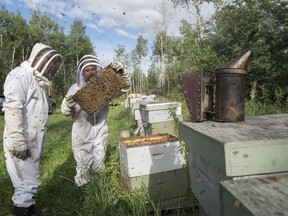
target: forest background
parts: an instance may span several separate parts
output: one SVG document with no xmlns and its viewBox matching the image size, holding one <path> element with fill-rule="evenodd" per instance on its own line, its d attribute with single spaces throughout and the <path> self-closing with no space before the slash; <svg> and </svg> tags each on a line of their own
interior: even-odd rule
<svg viewBox="0 0 288 216">
<path fill-rule="evenodd" d="M 147 72 L 141 70 L 144 58 L 148 55 L 147 39 L 139 35 L 135 49 L 130 53 L 126 52 L 125 46 L 120 44 L 116 50 L 114 58 L 124 62 L 130 75 L 132 86 L 131 93 L 153 94 L 171 100 L 185 103 L 183 92 L 179 79 L 180 74 L 205 69 L 214 71 L 247 49 L 252 49 L 253 55 L 247 66 L 248 77 L 248 84 L 246 90 L 246 114 L 257 114 L 284 113 L 288 111 L 288 78 L 287 74 L 288 58 L 288 0 L 235 0 L 224 3 L 219 0 L 207 0 L 204 2 L 213 2 L 217 7 L 212 19 L 204 22 L 200 10 L 196 15 L 198 23 L 194 26 L 184 19 L 180 28 L 181 36 L 170 37 L 167 33 L 167 28 L 170 17 L 164 6 L 162 13 L 163 21 L 157 30 L 156 36 L 153 42 L 151 61 Z M 119 171 L 118 167 L 119 155 L 117 150 L 120 130 L 127 129 L 133 129 L 135 125 L 129 111 L 120 106 L 111 108 L 108 119 L 110 127 L 107 172 L 99 181 L 95 181 L 85 192 L 85 197 L 83 201 L 73 182 L 75 166 L 70 146 L 71 142 L 69 134 L 71 127 L 71 120 L 65 117 L 59 112 L 49 117 L 49 129 L 43 161 L 41 166 L 43 184 L 37 198 L 38 210 L 47 215 L 97 215 L 129 215 L 147 215 L 143 200 L 140 196 L 124 192 L 119 185 Z M 96 54 L 90 39 L 85 32 L 85 27 L 80 20 L 75 20 L 69 33 L 65 34 L 63 28 L 48 16 L 38 11 L 33 11 L 32 18 L 28 23 L 19 13 L 8 12 L 3 5 L 0 9 L 0 95 L 3 91 L 3 85 L 8 72 L 28 58 L 34 44 L 40 42 L 50 45 L 63 55 L 65 63 L 63 68 L 53 81 L 48 93 L 60 102 L 71 84 L 76 81 L 76 72 L 77 64 L 82 55 L 89 53 Z M 0 185 L 5 186 L 0 189 L 0 200 L 3 205 L 0 206 L 0 215 L 9 214 L 12 205 L 10 198 L 13 192 L 13 188 L 6 172 L 4 160 L 0 160 Z M 176 7 L 199 8 L 204 1 L 198 0 L 171 0 Z M 0 135 L 2 135 L 4 120 L 0 115 Z M 198 209 L 189 209 L 188 215 L 199 215 L 192 213 Z M 174 215 L 187 215 L 178 213 Z"/>
<path fill-rule="evenodd" d="M 192 6 L 197 12 L 195 16 L 196 24 L 192 24 L 184 19 L 180 28 L 181 36 L 169 36 L 167 32 L 170 16 L 164 3 L 162 9 L 162 23 L 156 29 L 157 34 L 153 42 L 151 61 L 147 72 L 141 70 L 144 58 L 148 55 L 147 39 L 139 35 L 135 49 L 128 53 L 124 45 L 118 44 L 114 58 L 124 62 L 130 75 L 132 86 L 131 93 L 154 94 L 184 103 L 184 97 L 179 78 L 180 74 L 206 69 L 214 71 L 247 49 L 251 49 L 254 53 L 247 67 L 248 75 L 248 82 L 246 96 L 247 102 L 263 105 L 272 105 L 277 107 L 276 112 L 285 112 L 287 106 L 288 86 L 287 68 L 288 64 L 288 2 L 284 0 L 265 0 L 261 1 L 241 0 L 224 1 L 218 0 L 208 0 L 204 1 L 192 0 L 171 0 L 175 7 L 183 7 L 189 10 Z M 69 33 L 65 34 L 63 28 L 46 14 L 39 11 L 33 11 L 29 23 L 24 19 L 19 12 L 9 13 L 3 4 L 0 10 L 0 91 L 2 94 L 5 78 L 9 71 L 28 58 L 32 47 L 37 41 L 50 45 L 63 55 L 65 63 L 64 67 L 53 81 L 48 93 L 59 101 L 63 98 L 70 85 L 76 81 L 76 69 L 78 61 L 84 54 L 91 53 L 96 54 L 91 41 L 85 32 L 85 27 L 81 20 L 75 20 L 70 29 Z M 205 21 L 199 9 L 204 2 L 216 4 L 216 11 L 210 20 Z"/>
</svg>

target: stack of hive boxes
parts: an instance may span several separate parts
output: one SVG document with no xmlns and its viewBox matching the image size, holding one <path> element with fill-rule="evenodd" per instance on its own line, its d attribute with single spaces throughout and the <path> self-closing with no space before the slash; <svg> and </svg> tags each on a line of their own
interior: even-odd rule
<svg viewBox="0 0 288 216">
<path fill-rule="evenodd" d="M 138 95 L 138 97 L 130 98 L 129 99 L 129 107 L 131 110 L 133 115 L 136 122 L 137 127 L 140 127 L 140 131 L 139 131 L 141 136 L 143 136 L 145 134 L 143 124 L 142 118 L 141 117 L 139 108 L 140 104 L 146 104 L 152 102 L 154 102 L 156 97 L 155 95 Z"/>
<path fill-rule="evenodd" d="M 163 133 L 167 133 L 172 135 L 176 135 L 176 126 L 175 119 L 173 119 L 177 116 L 178 120 L 182 120 L 181 105 L 183 104 L 176 102 L 149 102 L 151 103 L 144 104 L 140 104 L 139 108 L 144 128 L 144 131 L 146 135 L 154 135 Z"/>
<path fill-rule="evenodd" d="M 146 104 L 151 102 L 155 102 L 155 97 L 156 99 L 155 95 L 142 95 L 142 96 L 136 99 L 137 100 L 130 101 L 130 107 L 136 121 L 138 121 L 138 120 L 142 121 L 139 108 L 140 104 Z"/>
<path fill-rule="evenodd" d="M 186 144 L 189 150 L 188 163 L 190 178 L 190 185 L 193 193 L 197 199 L 204 214 L 210 216 L 251 215 L 281 215 L 275 212 L 287 213 L 288 185 L 288 179 L 276 174 L 288 172 L 288 129 L 287 125 L 288 119 L 288 114 L 273 114 L 275 115 L 255 116 L 246 117 L 245 122 L 233 123 L 227 123 L 208 121 L 200 123 L 186 122 L 180 122 L 180 137 Z M 264 206 L 274 209 L 274 214 L 269 214 L 272 210 L 263 209 Z M 286 192 L 286 199 L 280 200 L 275 197 L 282 197 Z M 272 202 L 276 203 L 274 206 L 270 204 Z M 283 200 L 287 203 L 282 205 Z M 250 191 L 245 190 L 250 187 Z M 270 190 L 272 186 L 275 190 Z M 273 200 L 269 202 L 269 197 Z M 248 214 L 243 212 L 251 212 Z"/>
<path fill-rule="evenodd" d="M 149 136 L 124 138 L 120 142 L 120 158 L 121 180 L 123 188 L 128 190 L 137 189 L 144 189 L 151 199 L 155 201 L 167 201 L 175 199 L 178 200 L 187 195 L 189 184 L 184 153 L 180 151 L 181 147 L 178 138 L 169 134 L 158 134 Z"/>
</svg>

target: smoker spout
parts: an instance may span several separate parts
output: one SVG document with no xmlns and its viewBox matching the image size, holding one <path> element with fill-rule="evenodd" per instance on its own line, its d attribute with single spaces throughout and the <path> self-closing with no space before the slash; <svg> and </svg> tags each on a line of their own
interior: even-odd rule
<svg viewBox="0 0 288 216">
<path fill-rule="evenodd" d="M 252 55 L 252 50 L 248 49 L 250 50 L 244 52 L 238 56 L 234 58 L 221 67 L 221 68 L 225 69 L 223 68 L 228 68 L 241 69 L 245 70 L 246 66 Z"/>
</svg>

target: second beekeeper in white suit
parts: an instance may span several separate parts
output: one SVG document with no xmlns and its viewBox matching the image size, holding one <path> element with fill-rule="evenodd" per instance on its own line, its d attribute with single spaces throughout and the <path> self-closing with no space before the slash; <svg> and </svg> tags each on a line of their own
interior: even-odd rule
<svg viewBox="0 0 288 216">
<path fill-rule="evenodd" d="M 97 73 L 102 69 L 102 65 L 97 57 L 93 55 L 85 55 L 80 59 L 77 71 L 77 82 L 71 86 L 62 102 L 61 109 L 62 113 L 67 116 L 71 116 L 73 121 L 72 130 L 72 151 L 77 164 L 76 169 L 75 182 L 78 187 L 80 187 L 89 182 L 95 174 L 101 174 L 105 168 L 105 160 L 108 131 L 107 119 L 108 111 L 108 106 L 103 107 L 92 115 L 88 115 L 71 97 L 86 84 L 92 77 L 97 76 Z M 118 71 L 122 70 L 122 75 L 128 84 L 130 82 L 122 62 L 115 61 L 111 63 L 111 67 Z M 129 91 L 129 87 L 120 91 L 125 92 Z"/>
<path fill-rule="evenodd" d="M 49 46 L 39 43 L 33 46 L 32 51 L 28 60 L 23 62 L 17 67 L 12 70 L 7 76 L 4 85 L 4 89 L 5 101 L 3 105 L 3 110 L 5 114 L 5 124 L 3 136 L 3 144 L 7 170 L 9 174 L 15 190 L 12 198 L 14 206 L 13 213 L 14 216 L 31 216 L 35 214 L 35 195 L 41 183 L 40 178 L 40 159 L 44 146 L 47 126 L 48 112 L 48 104 L 44 87 L 48 85 L 60 68 L 63 62 L 62 56 L 56 51 Z"/>
</svg>

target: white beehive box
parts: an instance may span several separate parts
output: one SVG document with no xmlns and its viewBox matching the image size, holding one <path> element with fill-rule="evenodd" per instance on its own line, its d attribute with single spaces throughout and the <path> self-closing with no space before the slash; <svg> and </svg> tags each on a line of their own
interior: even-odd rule
<svg viewBox="0 0 288 216">
<path fill-rule="evenodd" d="M 227 123 L 208 121 L 200 123 L 184 122 L 180 122 L 180 138 L 188 145 L 189 153 L 188 161 L 189 163 L 190 183 L 192 191 L 207 215 L 220 216 L 220 197 L 219 192 L 220 188 L 219 183 L 224 180 L 230 180 L 262 175 L 288 171 L 288 157 L 287 153 L 288 149 L 288 129 L 287 125 L 288 119 L 288 114 L 273 115 L 246 117 L 245 122 L 231 123 Z"/>
<path fill-rule="evenodd" d="M 133 177 L 129 177 L 125 172 L 121 172 L 121 184 L 123 188 L 127 190 L 142 189 L 147 193 L 152 200 L 157 201 L 163 201 L 186 196 L 189 192 L 189 186 L 188 171 L 186 166 L 185 168 L 179 169 L 163 172 L 146 175 L 137 176 Z"/>
<path fill-rule="evenodd" d="M 167 133 L 175 136 L 176 134 L 176 126 L 174 121 L 165 121 L 165 122 L 147 123 L 145 123 L 143 124 L 145 135 L 153 135 Z"/>
<path fill-rule="evenodd" d="M 139 109 L 135 109 L 134 112 L 134 118 L 137 122 L 137 120 L 142 120 L 141 117 L 140 110 Z"/>
<path fill-rule="evenodd" d="M 136 101 L 136 102 L 132 104 L 132 112 L 134 112 L 134 116 L 135 120 L 142 120 L 141 113 L 139 108 L 141 104 L 147 104 L 152 103 L 155 101 L 151 99 L 151 101 L 148 97 L 148 99 Z"/>
<path fill-rule="evenodd" d="M 135 97 L 127 99 L 129 100 L 129 108 L 133 109 L 133 106 L 135 106 L 135 102 L 136 103 L 141 100 L 142 100 L 141 97 Z"/>
<path fill-rule="evenodd" d="M 129 108 L 129 99 L 125 99 L 124 103 L 124 107 Z"/>
<path fill-rule="evenodd" d="M 143 95 L 141 96 L 142 100 L 155 100 L 156 99 L 156 95 Z"/>
<path fill-rule="evenodd" d="M 150 102 L 152 103 L 144 104 L 140 104 L 139 108 L 140 110 L 142 121 L 149 123 L 161 122 L 174 120 L 173 117 L 172 112 L 175 112 L 176 116 L 181 116 L 182 114 L 181 108 L 182 104 L 177 102 Z"/>
<path fill-rule="evenodd" d="M 186 162 L 184 155 L 180 149 L 180 143 L 178 139 L 174 136 L 167 134 L 160 134 L 158 135 L 147 136 L 139 137 L 134 137 L 122 139 L 120 143 L 120 165 L 121 169 L 126 173 L 128 177 L 132 177 L 162 172 L 183 168 L 185 166 Z"/>
</svg>

